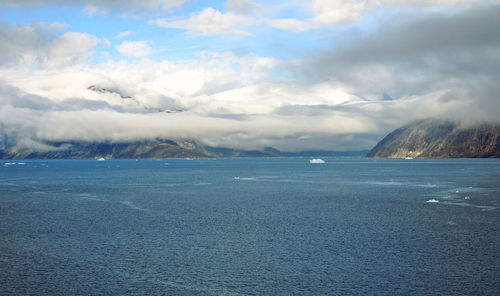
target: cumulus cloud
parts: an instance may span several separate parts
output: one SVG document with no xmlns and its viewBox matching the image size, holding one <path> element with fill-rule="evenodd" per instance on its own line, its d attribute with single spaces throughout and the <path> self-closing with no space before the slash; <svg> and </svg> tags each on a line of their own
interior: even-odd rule
<svg viewBox="0 0 500 296">
<path fill-rule="evenodd" d="M 99 43 L 99 39 L 87 33 L 73 32 L 68 32 L 57 38 L 45 47 L 43 53 L 39 56 L 40 64 L 46 68 L 61 68 L 85 62 L 91 54 L 91 49 Z"/>
<path fill-rule="evenodd" d="M 0 37 L 4 42 L 0 42 L 0 66 L 33 66 L 45 68 L 59 68 L 66 67 L 86 62 L 91 55 L 93 47 L 103 41 L 87 33 L 73 32 L 67 32 L 59 36 L 52 33 L 53 30 L 60 30 L 66 27 L 64 24 L 56 23 L 37 23 L 30 26 L 0 26 Z"/>
<path fill-rule="evenodd" d="M 146 57 L 152 54 L 152 48 L 149 46 L 147 41 L 126 41 L 115 47 L 119 53 L 127 57 L 140 58 Z"/>
<path fill-rule="evenodd" d="M 244 26 L 249 26 L 255 22 L 252 18 L 242 15 L 230 13 L 223 13 L 210 7 L 198 13 L 192 13 L 188 19 L 169 21 L 162 19 L 151 21 L 150 23 L 161 27 L 170 28 L 176 28 L 199 32 L 205 35 L 247 35 L 250 33 L 237 28 Z"/>
<path fill-rule="evenodd" d="M 34 28 L 30 26 L 18 26 L 14 27 L 4 26 L 0 26 L 0 45 L 0 65 L 5 66 L 12 66 L 25 63 L 29 64 L 33 63 L 37 56 L 36 50 L 43 42 L 41 34 Z"/>
</svg>

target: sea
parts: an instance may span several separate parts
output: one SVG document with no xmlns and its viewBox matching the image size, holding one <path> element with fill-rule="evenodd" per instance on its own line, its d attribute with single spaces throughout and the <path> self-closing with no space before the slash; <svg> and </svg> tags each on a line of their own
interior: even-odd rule
<svg viewBox="0 0 500 296">
<path fill-rule="evenodd" d="M 381 159 L 324 157 L 325 163 L 312 163 L 305 157 L 284 158 L 171 159 L 151 160 L 0 160 L 0 295 L 500 295 L 500 159 Z"/>
</svg>

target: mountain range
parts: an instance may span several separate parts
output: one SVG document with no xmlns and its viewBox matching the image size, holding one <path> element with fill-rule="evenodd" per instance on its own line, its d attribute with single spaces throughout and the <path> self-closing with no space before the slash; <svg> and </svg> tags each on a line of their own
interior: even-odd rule
<svg viewBox="0 0 500 296">
<path fill-rule="evenodd" d="M 271 147 L 267 147 L 261 150 L 248 150 L 219 147 L 213 147 L 202 144 L 195 140 L 189 139 L 157 139 L 150 140 L 127 142 L 89 142 L 79 141 L 57 142 L 45 142 L 44 145 L 52 148 L 39 150 L 23 148 L 15 145 L 8 145 L 0 143 L 0 159 L 96 159 L 100 158 L 111 159 L 127 159 L 150 158 L 156 159 L 163 158 L 203 158 L 226 157 L 276 157 L 299 156 L 364 156 L 369 150 L 357 151 L 346 151 L 312 150 L 296 152 L 283 152 Z"/>
<path fill-rule="evenodd" d="M 379 158 L 458 158 L 462 157 L 481 158 L 500 157 L 500 125 L 490 124 L 485 123 L 472 125 L 465 125 L 451 121 L 431 119 L 418 121 L 397 129 L 387 135 L 370 150 L 350 151 L 313 150 L 294 152 L 284 152 L 269 146 L 259 150 L 248 150 L 223 147 L 214 147 L 203 144 L 193 139 L 159 139 L 124 142 L 115 142 L 55 141 L 38 143 L 36 147 L 27 148 L 14 142 L 6 136 L 0 137 L 0 159 L 96 159 L 100 158 L 111 159 L 164 158 L 203 158 L 226 157 L 273 157 L 306 156 L 316 157 L 323 156 L 363 156 Z"/>
</svg>

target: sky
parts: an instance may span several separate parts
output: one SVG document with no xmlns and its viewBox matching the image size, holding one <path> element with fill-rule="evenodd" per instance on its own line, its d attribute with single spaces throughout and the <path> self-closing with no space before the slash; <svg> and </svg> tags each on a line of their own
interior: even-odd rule
<svg viewBox="0 0 500 296">
<path fill-rule="evenodd" d="M 387 132 L 413 121 L 430 118 L 456 120 L 466 125 L 478 122 L 500 122 L 500 0 L 357 0 L 353 1 L 323 0 L 256 1 L 246 0 L 209 1 L 193 0 L 0 0 L 0 145 L 14 144 L 31 150 L 51 150 L 50 141 L 131 141 L 161 138 L 168 139 L 191 138 L 209 145 L 248 149 L 259 149 L 270 146 L 286 151 L 318 149 L 337 150 L 371 149 Z"/>
</svg>

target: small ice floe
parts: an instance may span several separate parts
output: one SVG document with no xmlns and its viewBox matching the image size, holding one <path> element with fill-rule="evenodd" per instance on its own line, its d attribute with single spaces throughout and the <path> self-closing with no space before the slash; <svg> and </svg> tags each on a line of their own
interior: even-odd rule
<svg viewBox="0 0 500 296">
<path fill-rule="evenodd" d="M 324 164 L 325 162 L 324 160 L 317 158 L 313 159 L 312 158 L 309 162 L 312 164 Z"/>
<path fill-rule="evenodd" d="M 100 157 L 102 158 L 95 159 L 98 161 L 104 161 L 107 159 Z"/>
<path fill-rule="evenodd" d="M 461 191 L 457 190 L 456 189 L 455 193 L 459 193 Z"/>
<path fill-rule="evenodd" d="M 435 199 L 431 199 L 426 201 L 428 203 L 438 203 L 439 201 Z"/>
<path fill-rule="evenodd" d="M 465 196 L 464 198 L 465 200 L 469 200 L 470 198 L 470 196 Z"/>
</svg>

